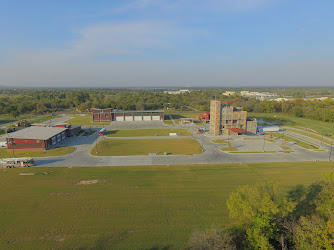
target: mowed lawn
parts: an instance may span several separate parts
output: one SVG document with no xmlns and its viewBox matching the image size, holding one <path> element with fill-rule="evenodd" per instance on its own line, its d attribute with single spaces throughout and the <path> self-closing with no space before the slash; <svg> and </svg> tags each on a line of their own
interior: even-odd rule
<svg viewBox="0 0 334 250">
<path fill-rule="evenodd" d="M 202 153 L 202 148 L 198 142 L 194 139 L 118 139 L 110 139 L 106 140 L 102 140 L 91 150 L 91 154 L 97 156 L 118 156 L 141 155 L 147 155 L 150 153 L 156 153 L 159 155 L 163 155 L 165 151 L 169 155 L 179 155 L 194 154 L 198 154 Z"/>
<path fill-rule="evenodd" d="M 17 150 L 8 149 L 4 148 L 0 149 L 0 158 L 12 158 L 15 153 L 15 157 L 41 157 L 58 156 L 65 155 L 71 153 L 75 151 L 75 147 L 69 146 L 67 147 L 62 147 L 46 150 L 42 149 L 22 150 L 23 149 Z"/>
<path fill-rule="evenodd" d="M 71 124 L 72 125 L 93 125 L 91 126 L 98 125 L 108 125 L 110 124 L 110 120 L 109 122 L 93 122 L 91 113 L 90 115 L 77 116 L 67 121 L 67 123 Z"/>
<path fill-rule="evenodd" d="M 107 135 L 105 136 L 112 137 L 131 137 L 150 136 L 169 136 L 169 133 L 176 133 L 180 136 L 189 136 L 191 135 L 189 131 L 185 129 L 135 129 L 131 130 L 114 130 L 108 131 Z"/>
<path fill-rule="evenodd" d="M 228 215 L 226 202 L 230 194 L 240 185 L 253 184 L 270 180 L 277 181 L 282 185 L 281 192 L 286 193 L 300 185 L 309 185 L 322 179 L 322 174 L 333 170 L 333 163 L 325 162 L 302 162 L 296 163 L 227 164 L 221 165 L 165 166 L 108 167 L 88 168 L 42 168 L 12 169 L 0 170 L 1 195 L 0 212 L 1 216 L 0 231 L 0 249 L 7 249 L 184 249 L 187 245 L 190 236 L 194 231 L 212 227 L 226 227 L 235 223 Z M 20 176 L 19 173 L 34 172 L 35 176 Z M 297 190 L 303 190 L 301 186 Z"/>
<path fill-rule="evenodd" d="M 279 113 L 248 113 L 248 116 L 260 118 L 263 117 L 279 118 L 283 118 L 289 120 L 294 123 L 286 125 L 298 128 L 310 128 L 316 131 L 317 131 L 321 136 L 322 132 L 329 134 L 331 134 L 334 139 L 334 123 L 330 122 L 323 122 L 321 121 L 304 118 L 300 118 Z"/>
</svg>

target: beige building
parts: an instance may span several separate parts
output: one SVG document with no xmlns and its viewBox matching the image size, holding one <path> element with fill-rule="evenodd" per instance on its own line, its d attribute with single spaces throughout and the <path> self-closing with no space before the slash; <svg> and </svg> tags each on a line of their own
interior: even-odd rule
<svg viewBox="0 0 334 250">
<path fill-rule="evenodd" d="M 228 96 L 235 95 L 235 92 L 233 91 L 225 91 L 227 92 L 223 93 L 223 95 Z"/>
<path fill-rule="evenodd" d="M 213 99 L 210 104 L 210 132 L 214 135 L 226 134 L 227 135 L 234 135 L 243 134 L 247 132 L 249 133 L 256 134 L 257 130 L 257 120 L 247 120 L 247 111 L 243 111 L 241 107 L 226 106 L 219 101 Z"/>
</svg>

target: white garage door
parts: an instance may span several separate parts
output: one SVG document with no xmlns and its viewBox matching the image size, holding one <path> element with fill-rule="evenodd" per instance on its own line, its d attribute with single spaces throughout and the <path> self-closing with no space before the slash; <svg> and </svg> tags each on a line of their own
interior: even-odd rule
<svg viewBox="0 0 334 250">
<path fill-rule="evenodd" d="M 142 119 L 142 116 L 134 116 L 134 120 L 139 121 L 143 120 Z"/>
<path fill-rule="evenodd" d="M 133 121 L 133 116 L 125 116 L 125 121 Z"/>
<path fill-rule="evenodd" d="M 124 121 L 124 120 L 123 116 L 117 116 L 116 119 L 116 121 Z"/>
<path fill-rule="evenodd" d="M 144 115 L 143 120 L 151 120 L 151 116 L 145 116 Z"/>
<path fill-rule="evenodd" d="M 152 116 L 152 120 L 160 120 L 160 116 Z"/>
</svg>

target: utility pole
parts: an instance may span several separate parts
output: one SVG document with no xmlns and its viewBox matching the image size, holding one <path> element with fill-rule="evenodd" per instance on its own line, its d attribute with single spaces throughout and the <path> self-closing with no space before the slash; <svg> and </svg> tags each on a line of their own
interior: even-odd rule
<svg viewBox="0 0 334 250">
<path fill-rule="evenodd" d="M 322 136 L 321 143 L 321 147 L 323 145 L 323 141 L 324 131 L 322 131 Z"/>
<path fill-rule="evenodd" d="M 97 146 L 98 134 L 96 137 L 96 153 L 98 153 L 98 146 Z"/>
<path fill-rule="evenodd" d="M 263 139 L 264 137 L 263 144 L 263 152 L 265 152 L 265 132 L 263 136 L 264 136 Z"/>
<path fill-rule="evenodd" d="M 332 149 L 333 142 L 331 140 L 331 145 L 329 155 L 329 161 L 331 161 L 331 157 Z"/>
</svg>

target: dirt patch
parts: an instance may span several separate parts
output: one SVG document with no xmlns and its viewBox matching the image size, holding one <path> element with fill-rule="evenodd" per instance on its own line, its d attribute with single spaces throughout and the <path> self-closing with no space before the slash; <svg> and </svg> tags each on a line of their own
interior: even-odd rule
<svg viewBox="0 0 334 250">
<path fill-rule="evenodd" d="M 100 180 L 95 179 L 91 180 L 83 180 L 75 184 L 78 185 L 88 185 L 100 183 L 105 182 L 105 180 Z"/>
</svg>

